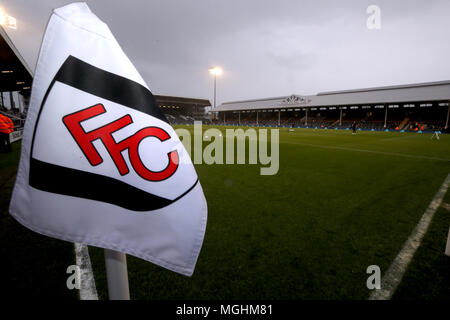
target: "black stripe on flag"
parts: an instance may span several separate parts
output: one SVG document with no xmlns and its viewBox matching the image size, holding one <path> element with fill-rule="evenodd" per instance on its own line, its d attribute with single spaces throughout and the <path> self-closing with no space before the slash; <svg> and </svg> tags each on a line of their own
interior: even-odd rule
<svg viewBox="0 0 450 320">
<path fill-rule="evenodd" d="M 70 55 L 64 63 L 55 76 L 54 81 L 58 81 L 83 91 L 142 112 L 146 113 L 163 121 L 168 122 L 165 116 L 157 105 L 154 97 L 150 91 L 140 84 L 131 80 L 110 72 L 100 69 Z"/>
</svg>

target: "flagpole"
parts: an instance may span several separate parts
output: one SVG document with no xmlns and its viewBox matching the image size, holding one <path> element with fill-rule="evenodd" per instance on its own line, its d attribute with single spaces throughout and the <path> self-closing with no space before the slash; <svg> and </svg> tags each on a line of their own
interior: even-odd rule
<svg viewBox="0 0 450 320">
<path fill-rule="evenodd" d="M 104 249 L 105 263 L 106 267 L 108 290 L 109 300 L 130 300 L 127 269 L 126 257 L 125 253 L 107 249 Z"/>
<path fill-rule="evenodd" d="M 450 256 L 450 228 L 449 231 L 447 241 L 445 252 L 446 255 L 449 256 Z"/>
</svg>

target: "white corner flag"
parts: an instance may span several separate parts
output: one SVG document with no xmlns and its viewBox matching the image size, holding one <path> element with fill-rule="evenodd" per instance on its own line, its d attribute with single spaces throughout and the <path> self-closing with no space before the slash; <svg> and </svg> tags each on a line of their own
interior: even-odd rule
<svg viewBox="0 0 450 320">
<path fill-rule="evenodd" d="M 192 162 L 174 130 L 168 123 L 144 81 L 118 44 L 107 26 L 93 14 L 85 3 L 74 3 L 55 10 L 49 21 L 40 52 L 33 83 L 29 109 L 23 136 L 20 164 L 10 206 L 11 215 L 25 226 L 36 232 L 59 239 L 100 247 L 126 253 L 144 259 L 171 270 L 189 276 L 193 273 L 203 240 L 207 222 L 207 204 Z"/>
</svg>

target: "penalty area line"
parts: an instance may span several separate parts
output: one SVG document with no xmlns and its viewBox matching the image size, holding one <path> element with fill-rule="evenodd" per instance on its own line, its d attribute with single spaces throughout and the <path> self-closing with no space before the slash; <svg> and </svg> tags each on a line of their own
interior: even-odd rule
<svg viewBox="0 0 450 320">
<path fill-rule="evenodd" d="M 74 243 L 75 252 L 76 258 L 76 263 L 80 270 L 80 290 L 79 292 L 80 296 L 80 300 L 98 300 L 98 296 L 95 283 L 93 272 L 89 255 L 87 245 L 76 243 Z"/>
<path fill-rule="evenodd" d="M 441 204 L 450 184 L 450 172 L 437 192 L 418 223 L 394 260 L 381 280 L 381 289 L 375 289 L 370 295 L 369 300 L 389 300 L 392 296 L 401 280 L 406 270 L 416 251 L 420 245 L 424 236 L 426 233 L 434 215 L 434 214 Z"/>
</svg>

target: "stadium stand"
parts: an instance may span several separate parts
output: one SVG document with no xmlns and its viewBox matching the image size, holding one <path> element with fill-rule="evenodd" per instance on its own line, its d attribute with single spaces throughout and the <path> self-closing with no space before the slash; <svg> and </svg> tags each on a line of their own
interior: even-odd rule
<svg viewBox="0 0 450 320">
<path fill-rule="evenodd" d="M 255 126 L 295 127 L 302 128 L 348 129 L 354 121 L 358 122 L 358 127 L 363 130 L 416 131 L 435 131 L 448 132 L 450 111 L 450 81 L 435 82 L 341 91 L 327 92 L 306 96 L 293 95 L 284 97 L 227 102 L 220 105 L 214 110 L 216 124 Z"/>
<path fill-rule="evenodd" d="M 27 65 L 11 41 L 2 27 L 0 27 L 0 114 L 5 115 L 13 121 L 14 125 L 14 130 L 10 135 L 11 141 L 15 141 L 19 137 L 20 139 L 26 117 L 31 87 L 32 77 L 32 73 Z"/>
<path fill-rule="evenodd" d="M 196 121 L 201 121 L 204 123 L 210 122 L 210 118 L 206 111 L 207 107 L 211 106 L 210 100 L 192 98 L 168 96 L 155 95 L 156 102 L 157 104 L 165 114 L 169 123 L 173 124 L 182 125 L 187 125 L 192 124 Z"/>
</svg>

